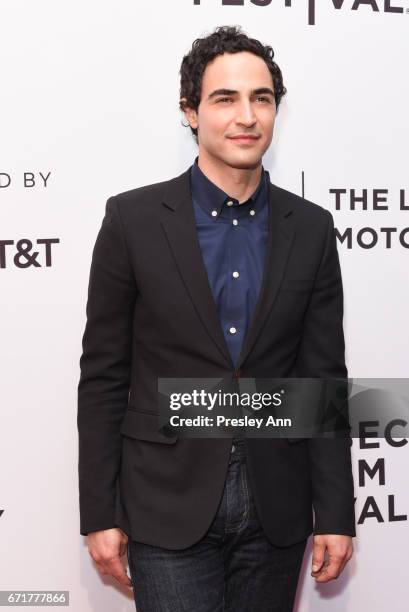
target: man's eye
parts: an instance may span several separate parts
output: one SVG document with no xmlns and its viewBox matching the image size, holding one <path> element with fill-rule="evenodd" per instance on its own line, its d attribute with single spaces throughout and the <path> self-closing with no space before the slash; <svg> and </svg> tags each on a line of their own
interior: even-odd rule
<svg viewBox="0 0 409 612">
<path fill-rule="evenodd" d="M 227 101 L 231 101 L 231 98 L 229 97 L 224 97 L 217 100 L 217 103 Z M 268 103 L 270 103 L 270 99 L 268 97 L 262 96 L 258 96 L 257 99 L 259 99 L 263 100 Z"/>
</svg>

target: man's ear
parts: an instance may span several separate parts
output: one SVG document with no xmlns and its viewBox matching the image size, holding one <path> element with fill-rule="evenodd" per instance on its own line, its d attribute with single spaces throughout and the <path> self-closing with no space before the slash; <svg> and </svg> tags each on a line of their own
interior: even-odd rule
<svg viewBox="0 0 409 612">
<path fill-rule="evenodd" d="M 183 111 L 186 118 L 189 124 L 192 128 L 197 129 L 198 125 L 198 118 L 197 111 L 196 111 L 188 106 L 184 106 L 184 110 Z M 180 99 L 180 102 L 182 102 L 186 105 L 187 100 L 185 97 Z"/>
</svg>

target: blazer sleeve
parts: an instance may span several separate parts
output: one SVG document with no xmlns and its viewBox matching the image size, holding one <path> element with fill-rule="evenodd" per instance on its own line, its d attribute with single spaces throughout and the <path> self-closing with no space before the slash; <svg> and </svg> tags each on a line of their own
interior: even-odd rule
<svg viewBox="0 0 409 612">
<path fill-rule="evenodd" d="M 332 214 L 326 210 L 326 229 L 324 247 L 314 286 L 303 324 L 303 331 L 296 362 L 296 373 L 298 377 L 327 379 L 334 378 L 348 379 L 348 372 L 345 363 L 345 348 L 343 328 L 343 287 Z M 354 487 L 351 460 L 351 450 L 352 440 L 350 436 L 338 438 L 308 438 L 314 514 L 315 518 L 313 534 L 341 534 L 355 536 Z"/>
<path fill-rule="evenodd" d="M 80 532 L 84 536 L 90 532 L 115 527 L 115 510 L 117 479 L 121 456 L 121 446 L 120 427 L 127 407 L 130 382 L 132 328 L 133 312 L 137 289 L 127 250 L 124 233 L 116 198 L 112 196 L 106 202 L 105 214 L 93 250 L 90 270 L 86 311 L 86 325 L 82 340 L 82 354 L 80 358 L 80 377 L 78 387 L 78 402 L 77 423 L 79 439 L 78 471 L 79 477 Z"/>
</svg>

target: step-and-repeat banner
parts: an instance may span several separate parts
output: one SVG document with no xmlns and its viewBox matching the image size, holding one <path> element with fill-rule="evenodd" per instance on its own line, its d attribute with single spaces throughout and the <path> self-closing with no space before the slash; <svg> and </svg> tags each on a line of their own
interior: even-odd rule
<svg viewBox="0 0 409 612">
<path fill-rule="evenodd" d="M 409 244 L 408 111 L 409 0 L 209 0 L 103 1 L 1 0 L 0 73 L 1 77 L 0 186 L 1 384 L 0 590 L 69 590 L 71 608 L 77 612 L 133 611 L 133 598 L 111 578 L 99 575 L 79 532 L 76 407 L 79 366 L 91 253 L 109 195 L 178 175 L 192 163 L 198 150 L 178 108 L 180 62 L 195 38 L 211 33 L 217 25 L 241 25 L 246 33 L 273 47 L 288 91 L 278 111 L 272 145 L 262 160 L 273 182 L 327 208 L 334 216 L 344 283 L 347 362 L 350 377 L 406 378 L 408 370 L 409 328 L 407 321 Z M 407 611 L 408 487 L 408 446 L 397 428 L 389 435 L 371 425 L 379 438 L 358 437 L 353 443 L 357 528 L 354 557 L 338 580 L 319 586 L 310 575 L 311 545 L 307 547 L 295 605 L 298 612 Z"/>
</svg>

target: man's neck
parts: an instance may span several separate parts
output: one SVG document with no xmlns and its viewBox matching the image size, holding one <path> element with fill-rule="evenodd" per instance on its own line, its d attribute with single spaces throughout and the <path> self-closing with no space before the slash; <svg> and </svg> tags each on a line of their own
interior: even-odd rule
<svg viewBox="0 0 409 612">
<path fill-rule="evenodd" d="M 241 203 L 246 201 L 256 190 L 261 178 L 262 166 L 261 159 L 255 167 L 247 168 L 237 168 L 221 163 L 218 159 L 217 161 L 202 153 L 199 153 L 198 161 L 198 165 L 200 169 L 206 176 L 210 180 L 231 197 L 236 199 Z"/>
</svg>

